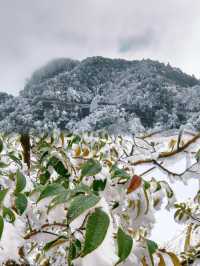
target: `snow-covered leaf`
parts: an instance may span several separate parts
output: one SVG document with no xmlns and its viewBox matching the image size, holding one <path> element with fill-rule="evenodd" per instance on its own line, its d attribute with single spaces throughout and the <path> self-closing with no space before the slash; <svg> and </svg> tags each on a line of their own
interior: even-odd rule
<svg viewBox="0 0 200 266">
<path fill-rule="evenodd" d="M 64 187 L 61 184 L 55 183 L 51 184 L 49 184 L 45 186 L 41 193 L 39 197 L 38 202 L 43 199 L 49 197 L 54 196 L 58 194 L 62 193 L 66 191 Z"/>
<path fill-rule="evenodd" d="M 68 216 L 68 222 L 70 223 L 76 218 L 86 211 L 87 210 L 93 207 L 99 202 L 100 199 L 101 198 L 93 194 L 88 194 L 90 195 L 79 195 L 77 196 L 73 199 L 72 200 L 68 209 L 67 218 Z"/>
<path fill-rule="evenodd" d="M 100 246 L 102 243 L 106 235 L 109 225 L 110 222 L 109 217 L 106 213 L 99 208 L 97 208 L 89 217 L 87 221 L 86 228 L 86 233 L 83 251 L 82 250 L 82 255 L 83 257 L 90 253 Z"/>
<path fill-rule="evenodd" d="M 100 163 L 99 162 L 99 161 L 93 159 L 89 159 L 88 161 L 84 163 L 81 167 L 81 178 L 82 178 L 86 176 L 93 176 L 97 174 L 101 171 L 102 167 Z"/>
</svg>

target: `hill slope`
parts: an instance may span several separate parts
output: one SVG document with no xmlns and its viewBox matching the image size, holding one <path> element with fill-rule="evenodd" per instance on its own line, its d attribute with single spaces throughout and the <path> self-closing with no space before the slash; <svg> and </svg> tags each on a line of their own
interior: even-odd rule
<svg viewBox="0 0 200 266">
<path fill-rule="evenodd" d="M 128 61 L 120 59 L 111 59 L 100 57 L 92 57 L 81 61 L 61 58 L 51 61 L 45 66 L 34 72 L 19 97 L 13 98 L 3 102 L 0 99 L 0 111 L 6 109 L 7 111 L 1 119 L 0 124 L 0 129 L 10 131 L 28 130 L 32 128 L 39 130 L 55 128 L 78 130 L 96 130 L 105 128 L 111 131 L 129 131 L 133 132 L 149 128 L 159 127 L 163 128 L 178 128 L 181 124 L 192 123 L 196 128 L 200 128 L 200 121 L 198 121 L 200 106 L 199 95 L 200 97 L 200 82 L 194 77 L 186 74 L 176 68 L 151 60 L 140 60 Z"/>
</svg>

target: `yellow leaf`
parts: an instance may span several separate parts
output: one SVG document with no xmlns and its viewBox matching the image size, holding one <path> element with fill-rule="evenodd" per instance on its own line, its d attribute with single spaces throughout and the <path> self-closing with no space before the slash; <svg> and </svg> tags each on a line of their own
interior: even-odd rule
<svg viewBox="0 0 200 266">
<path fill-rule="evenodd" d="M 112 167 L 112 162 L 109 160 L 105 160 L 105 163 L 110 167 Z"/>
<path fill-rule="evenodd" d="M 192 224 L 189 224 L 188 228 L 187 229 L 185 240 L 184 247 L 184 252 L 187 252 L 188 248 L 189 250 L 191 238 L 192 228 Z"/>
<path fill-rule="evenodd" d="M 169 146 L 169 148 L 173 151 L 174 148 L 177 142 L 175 139 L 171 139 L 168 146 Z"/>
<path fill-rule="evenodd" d="M 180 262 L 178 258 L 175 254 L 171 252 L 167 252 L 167 253 L 170 257 L 174 265 L 175 266 L 181 266 Z"/>
<path fill-rule="evenodd" d="M 162 254 L 159 253 L 158 255 L 160 259 L 158 266 L 166 266 L 166 264 L 162 255 Z"/>
<path fill-rule="evenodd" d="M 140 214 L 141 210 L 141 204 L 140 200 L 135 200 L 135 202 L 137 209 L 137 213 L 135 218 L 138 218 Z"/>
<path fill-rule="evenodd" d="M 75 150 L 75 156 L 78 157 L 79 157 L 81 153 L 81 149 L 79 145 Z"/>
<path fill-rule="evenodd" d="M 62 146 L 64 146 L 64 133 L 62 131 L 60 135 Z"/>
<path fill-rule="evenodd" d="M 86 148 L 83 148 L 82 152 L 84 153 L 82 153 L 83 157 L 87 157 L 89 154 L 89 149 L 85 147 Z"/>
<path fill-rule="evenodd" d="M 149 266 L 146 261 L 146 260 L 144 256 L 141 262 L 143 266 Z"/>
</svg>

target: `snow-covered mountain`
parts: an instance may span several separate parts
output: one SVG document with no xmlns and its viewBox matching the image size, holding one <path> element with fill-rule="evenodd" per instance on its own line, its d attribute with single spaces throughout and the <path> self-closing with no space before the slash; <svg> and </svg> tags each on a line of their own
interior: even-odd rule
<svg viewBox="0 0 200 266">
<path fill-rule="evenodd" d="M 24 88 L 19 97 L 9 97 L 5 102 L 0 95 L 0 130 L 15 131 L 28 130 L 32 128 L 39 130 L 56 128 L 76 130 L 96 130 L 106 128 L 112 132 L 127 131 L 134 132 L 142 130 L 145 128 L 178 128 L 180 125 L 188 123 L 196 128 L 200 128 L 200 121 L 199 117 L 200 107 L 200 81 L 193 76 L 188 75 L 184 73 L 179 69 L 152 60 L 130 61 L 119 59 L 111 59 L 100 57 L 93 57 L 80 61 L 62 58 L 54 60 L 34 72 Z"/>
</svg>

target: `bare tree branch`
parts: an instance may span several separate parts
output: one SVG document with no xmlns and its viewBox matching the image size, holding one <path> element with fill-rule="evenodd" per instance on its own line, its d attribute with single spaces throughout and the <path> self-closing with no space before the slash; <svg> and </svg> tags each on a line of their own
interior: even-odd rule
<svg viewBox="0 0 200 266">
<path fill-rule="evenodd" d="M 158 155 L 158 159 L 161 159 L 171 157 L 183 151 L 187 148 L 192 144 L 195 143 L 196 140 L 200 138 L 200 133 L 198 134 L 192 138 L 182 146 L 173 151 L 167 152 L 162 152 Z M 154 161 L 154 159 L 148 158 L 150 159 L 140 160 L 133 162 L 133 166 L 134 164 L 135 166 L 141 164 L 149 163 L 153 163 Z"/>
</svg>

